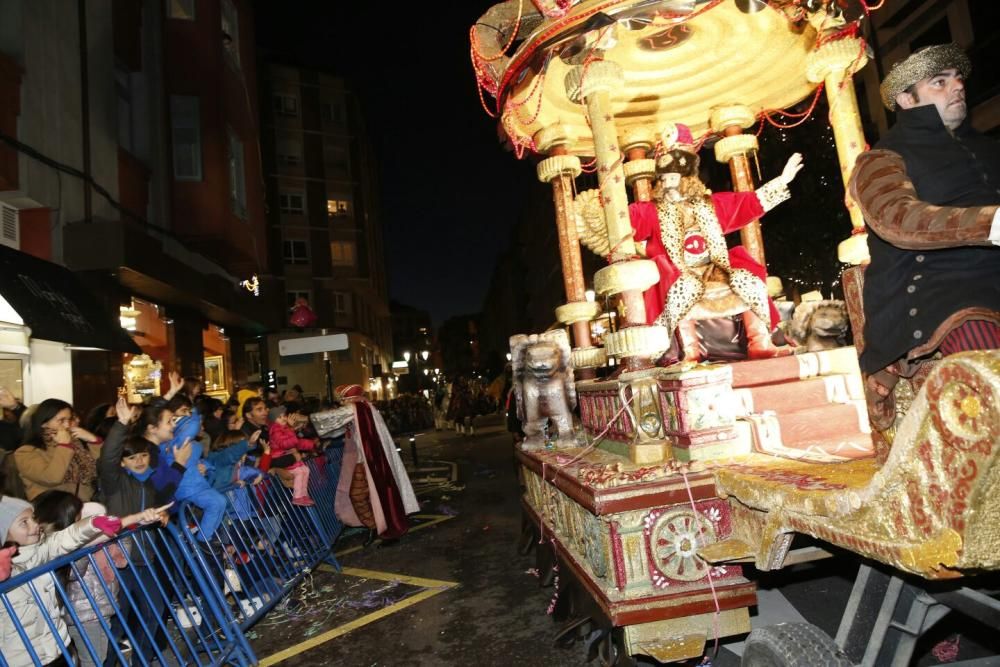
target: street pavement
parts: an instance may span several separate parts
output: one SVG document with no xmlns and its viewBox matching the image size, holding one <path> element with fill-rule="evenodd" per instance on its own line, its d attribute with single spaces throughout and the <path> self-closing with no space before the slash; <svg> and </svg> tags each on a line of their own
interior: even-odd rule
<svg viewBox="0 0 1000 667">
<path fill-rule="evenodd" d="M 427 431 L 415 436 L 418 465 L 410 475 L 422 507 L 409 533 L 395 544 L 363 546 L 363 533 L 345 537 L 335 546 L 343 573 L 318 569 L 293 595 L 253 629 L 251 639 L 263 667 L 274 665 L 412 666 L 473 665 L 577 666 L 586 664 L 587 648 L 581 641 L 562 649 L 552 644 L 557 625 L 547 613 L 554 588 L 541 588 L 534 571 L 534 554 L 519 556 L 516 550 L 521 524 L 518 488 L 511 440 L 499 417 L 479 418 L 476 435 L 464 436 L 451 431 Z M 856 559 L 845 557 L 809 563 L 770 573 L 748 573 L 760 585 L 759 606 L 753 610 L 753 626 L 807 620 L 834 636 L 858 566 Z M 737 667 L 743 638 L 738 637 L 721 644 L 716 654 L 713 641 L 706 647 L 715 667 Z M 946 623 L 923 643 L 919 665 L 939 664 L 929 650 L 937 642 L 959 636 L 960 624 Z M 413 469 L 410 443 L 404 437 L 398 441 L 404 461 Z"/>
</svg>

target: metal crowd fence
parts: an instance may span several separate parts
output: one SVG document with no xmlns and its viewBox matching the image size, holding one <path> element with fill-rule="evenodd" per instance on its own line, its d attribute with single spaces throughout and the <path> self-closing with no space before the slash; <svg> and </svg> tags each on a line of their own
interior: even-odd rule
<svg viewBox="0 0 1000 667">
<path fill-rule="evenodd" d="M 101 544 L 80 549 L 0 583 L 0 637 L 0 667 L 60 665 L 133 665 L 250 666 L 258 663 L 244 632 L 290 593 L 322 561 L 341 569 L 331 551 L 342 527 L 333 509 L 342 456 L 342 441 L 335 441 L 323 454 L 307 462 L 310 470 L 309 491 L 316 505 L 308 508 L 291 504 L 291 494 L 274 475 L 267 475 L 260 485 L 232 486 L 221 491 L 226 499 L 225 518 L 213 536 L 200 537 L 200 512 L 188 503 L 181 504 L 177 518 L 165 528 L 148 527 L 127 532 Z"/>
</svg>

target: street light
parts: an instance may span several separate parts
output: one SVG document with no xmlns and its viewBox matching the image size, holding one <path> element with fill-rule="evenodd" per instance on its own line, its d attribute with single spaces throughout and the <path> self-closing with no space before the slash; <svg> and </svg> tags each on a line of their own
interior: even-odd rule
<svg viewBox="0 0 1000 667">
<path fill-rule="evenodd" d="M 506 357 L 507 361 L 511 361 L 512 359 L 512 355 L 509 351 L 507 354 L 506 352 Z"/>
<path fill-rule="evenodd" d="M 406 362 L 409 362 L 411 358 L 411 354 L 408 350 L 403 352 L 403 357 Z"/>
<path fill-rule="evenodd" d="M 430 354 L 428 350 L 424 350 L 420 353 L 424 361 L 428 360 Z"/>
</svg>

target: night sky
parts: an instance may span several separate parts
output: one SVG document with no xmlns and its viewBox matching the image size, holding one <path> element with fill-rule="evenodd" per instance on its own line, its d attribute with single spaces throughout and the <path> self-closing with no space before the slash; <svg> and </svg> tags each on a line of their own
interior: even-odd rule
<svg viewBox="0 0 1000 667">
<path fill-rule="evenodd" d="M 494 2 L 483 0 L 437 4 L 400 2 L 330 2 L 318 3 L 260 0 L 255 3 L 258 44 L 266 52 L 292 59 L 301 65 L 329 69 L 345 77 L 360 95 L 367 116 L 368 132 L 380 162 L 383 223 L 391 298 L 430 312 L 436 324 L 453 315 L 480 311 L 498 254 L 509 246 L 510 232 L 522 204 L 524 189 L 534 180 L 534 167 L 504 150 L 497 138 L 496 124 L 480 106 L 469 56 L 468 29 Z"/>
</svg>

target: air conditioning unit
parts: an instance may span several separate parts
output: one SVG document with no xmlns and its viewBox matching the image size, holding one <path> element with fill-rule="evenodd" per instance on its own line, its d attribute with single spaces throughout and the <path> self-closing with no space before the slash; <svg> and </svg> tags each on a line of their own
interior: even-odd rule
<svg viewBox="0 0 1000 667">
<path fill-rule="evenodd" d="M 20 229 L 19 210 L 6 204 L 0 203 L 0 244 L 16 249 L 20 250 Z"/>
</svg>

